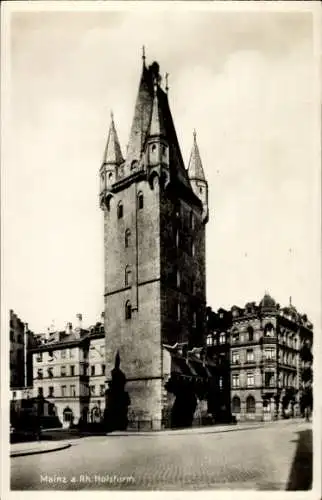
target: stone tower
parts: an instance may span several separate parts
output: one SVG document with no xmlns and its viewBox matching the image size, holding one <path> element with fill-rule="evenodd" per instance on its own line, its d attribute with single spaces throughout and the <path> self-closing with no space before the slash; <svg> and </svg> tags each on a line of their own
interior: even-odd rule
<svg viewBox="0 0 322 500">
<path fill-rule="evenodd" d="M 162 344 L 185 343 L 189 348 L 203 345 L 205 332 L 204 320 L 206 303 L 205 282 L 205 225 L 208 219 L 207 186 L 195 137 L 188 171 L 184 165 L 169 106 L 167 91 L 162 89 L 158 62 L 146 67 L 144 55 L 142 70 L 126 156 L 123 160 L 113 116 L 100 173 L 100 205 L 104 213 L 105 289 L 106 371 L 108 377 L 114 365 L 115 355 L 119 352 L 121 368 L 126 377 L 126 388 L 130 397 L 130 419 L 153 422 L 155 428 L 159 427 L 166 402 L 164 385 L 171 371 L 171 359 Z"/>
</svg>

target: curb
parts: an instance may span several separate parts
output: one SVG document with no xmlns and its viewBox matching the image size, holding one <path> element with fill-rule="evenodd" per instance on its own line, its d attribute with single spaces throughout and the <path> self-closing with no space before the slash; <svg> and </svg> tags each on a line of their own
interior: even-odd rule
<svg viewBox="0 0 322 500">
<path fill-rule="evenodd" d="M 194 434 L 198 435 L 199 434 L 215 434 L 219 433 L 239 431 L 255 429 L 267 427 L 263 425 L 259 425 L 257 426 L 253 426 L 238 428 L 233 428 L 225 429 L 210 431 L 202 431 L 202 429 L 198 432 L 191 433 L 187 432 L 183 432 L 171 431 L 170 432 L 164 431 L 155 431 L 139 432 L 141 431 L 136 432 L 134 431 L 130 433 L 121 433 L 117 432 L 107 433 L 106 436 L 117 437 L 128 437 L 135 436 L 139 437 L 144 436 L 154 436 L 158 435 L 163 436 L 177 436 L 190 434 L 190 435 Z"/>
<path fill-rule="evenodd" d="M 134 437 L 163 435 L 161 436 L 177 436 L 191 434 L 189 435 L 197 434 L 217 434 L 229 432 L 240 431 L 253 430 L 267 428 L 270 424 L 279 423 L 277 422 L 262 422 L 257 424 L 249 425 L 245 425 L 230 427 L 223 428 L 219 429 L 214 426 L 214 430 L 205 431 L 201 426 L 198 431 L 191 433 L 188 431 L 191 429 L 181 430 L 167 430 L 145 431 L 119 432 L 117 431 L 109 433 L 105 433 L 107 437 Z M 296 422 L 293 421 L 293 423 L 299 423 L 298 421 Z"/>
<path fill-rule="evenodd" d="M 72 444 L 68 443 L 67 444 L 61 445 L 54 448 L 46 449 L 33 450 L 27 451 L 29 450 L 18 452 L 20 451 L 14 452 L 14 451 L 9 454 L 11 458 L 37 454 L 46 453 L 63 450 L 68 448 L 72 446 L 70 445 Z"/>
</svg>

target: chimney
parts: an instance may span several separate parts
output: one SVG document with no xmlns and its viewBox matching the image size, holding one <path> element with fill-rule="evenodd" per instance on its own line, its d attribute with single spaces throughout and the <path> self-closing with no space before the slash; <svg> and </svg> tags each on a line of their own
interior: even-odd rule
<svg viewBox="0 0 322 500">
<path fill-rule="evenodd" d="M 79 313 L 77 315 L 76 313 L 77 322 L 78 322 L 77 326 L 81 331 L 82 329 L 82 315 L 83 314 Z"/>
<path fill-rule="evenodd" d="M 72 332 L 72 323 L 68 322 L 66 326 L 66 330 L 65 330 L 67 335 L 71 334 Z"/>
</svg>

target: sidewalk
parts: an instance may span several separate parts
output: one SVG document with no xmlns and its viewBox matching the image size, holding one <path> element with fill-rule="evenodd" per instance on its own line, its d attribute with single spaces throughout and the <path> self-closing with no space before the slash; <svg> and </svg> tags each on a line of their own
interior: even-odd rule
<svg viewBox="0 0 322 500">
<path fill-rule="evenodd" d="M 57 451 L 69 448 L 72 445 L 66 441 L 55 442 L 41 441 L 32 441 L 34 442 L 16 443 L 10 445 L 10 457 L 16 457 L 37 454 L 50 452 Z"/>
<path fill-rule="evenodd" d="M 149 431 L 138 431 L 134 430 L 128 431 L 116 431 L 106 434 L 108 436 L 151 436 L 160 435 L 164 436 L 168 435 L 171 436 L 175 435 L 194 434 L 218 433 L 256 429 L 261 428 L 267 428 L 268 426 L 279 425 L 289 425 L 303 423 L 309 424 L 300 418 L 294 418 L 290 420 L 281 420 L 262 422 L 263 421 L 249 422 L 244 422 L 233 424 L 227 424 L 207 426 L 196 427 L 180 429 L 151 430 Z"/>
</svg>

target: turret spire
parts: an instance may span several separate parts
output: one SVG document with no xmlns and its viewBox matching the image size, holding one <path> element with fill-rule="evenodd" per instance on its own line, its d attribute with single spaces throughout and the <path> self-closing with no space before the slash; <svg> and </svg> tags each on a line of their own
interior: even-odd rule
<svg viewBox="0 0 322 500">
<path fill-rule="evenodd" d="M 157 136 L 166 135 L 165 130 L 163 113 L 159 102 L 158 93 L 159 87 L 157 75 L 155 75 L 153 82 L 154 95 L 153 100 L 151 120 L 148 136 Z"/>
<path fill-rule="evenodd" d="M 146 56 L 145 53 L 145 47 L 143 44 L 142 49 L 142 55 L 143 67 L 145 67 Z"/>
<path fill-rule="evenodd" d="M 108 137 L 103 159 L 103 164 L 113 164 L 117 165 L 121 164 L 124 160 L 122 154 L 120 145 L 115 126 L 113 113 L 111 110 L 111 122 Z"/>
<path fill-rule="evenodd" d="M 196 131 L 194 128 L 193 135 L 193 145 L 190 157 L 188 168 L 189 178 L 192 179 L 205 180 L 205 177 L 201 159 L 199 149 L 197 144 L 196 135 L 197 137 Z"/>
</svg>

